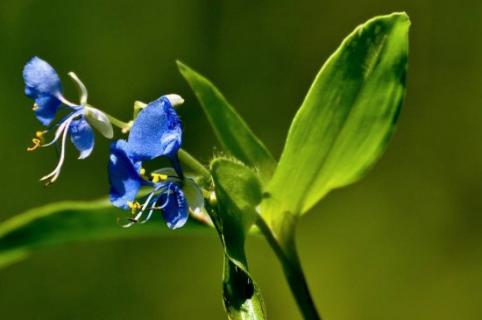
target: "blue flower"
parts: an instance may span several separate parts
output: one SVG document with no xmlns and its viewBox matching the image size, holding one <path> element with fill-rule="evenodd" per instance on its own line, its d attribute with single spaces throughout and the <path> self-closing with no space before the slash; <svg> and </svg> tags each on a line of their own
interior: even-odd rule
<svg viewBox="0 0 482 320">
<path fill-rule="evenodd" d="M 92 125 L 108 138 L 112 138 L 113 134 L 112 126 L 106 114 L 99 110 L 87 104 L 88 93 L 86 87 L 74 73 L 70 71 L 69 75 L 77 84 L 81 93 L 80 104 L 72 103 L 63 96 L 60 78 L 54 69 L 46 61 L 34 56 L 24 67 L 23 76 L 25 83 L 25 94 L 34 100 L 33 109 L 38 120 L 45 126 L 52 125 L 44 130 L 37 131 L 31 147 L 26 149 L 31 152 L 39 147 L 46 147 L 60 141 L 60 155 L 58 164 L 52 172 L 40 179 L 48 184 L 54 182 L 59 176 L 65 157 L 65 148 L 68 135 L 71 141 L 80 153 L 79 159 L 84 159 L 90 155 L 95 144 Z M 61 109 L 65 110 L 67 114 L 60 121 L 53 125 L 51 124 Z M 44 135 L 55 128 L 54 138 L 49 142 L 44 144 Z M 61 108 L 62 104 L 66 108 Z"/>
<path fill-rule="evenodd" d="M 25 66 L 23 72 L 23 76 L 25 83 L 25 94 L 35 101 L 33 109 L 39 121 L 44 125 L 49 125 L 54 118 L 58 109 L 61 104 L 62 94 L 62 88 L 60 78 L 54 69 L 45 61 L 37 57 L 33 57 Z"/>
<path fill-rule="evenodd" d="M 183 100 L 179 95 L 165 95 L 150 103 L 140 111 L 132 126 L 127 140 L 118 140 L 112 144 L 109 162 L 110 199 L 114 206 L 127 210 L 131 210 L 133 215 L 126 227 L 138 222 L 147 222 L 155 211 L 161 211 L 168 228 L 175 229 L 181 227 L 186 223 L 189 215 L 189 208 L 196 214 L 200 213 L 204 205 L 202 193 L 194 180 L 184 177 L 177 155 L 182 143 L 182 124 L 173 106 L 182 104 Z M 171 161 L 173 168 L 165 168 L 152 172 L 148 177 L 142 166 L 145 162 L 160 157 L 166 157 Z M 149 191 L 142 204 L 136 201 L 139 192 L 142 187 L 147 187 Z"/>
<path fill-rule="evenodd" d="M 183 99 L 178 95 L 172 94 L 163 96 L 147 105 L 138 115 L 130 131 L 128 139 L 129 151 L 132 158 L 136 161 L 141 161 L 150 160 L 162 156 L 167 157 L 171 162 L 178 175 L 182 178 L 182 171 L 179 164 L 177 153 L 182 143 L 182 124 L 180 119 L 173 107 L 183 103 Z"/>
<path fill-rule="evenodd" d="M 199 188 L 191 178 L 180 178 L 173 169 L 167 168 L 155 171 L 150 175 L 150 179 L 146 176 L 141 161 L 135 159 L 130 152 L 130 144 L 124 140 L 119 140 L 111 144 L 109 164 L 110 199 L 114 206 L 132 211 L 133 216 L 124 227 L 128 227 L 136 223 L 143 223 L 149 220 L 154 212 L 161 211 L 167 226 L 171 229 L 181 228 L 187 221 L 190 207 L 195 213 L 200 211 L 204 204 L 202 194 Z M 142 204 L 136 201 L 139 192 L 142 187 L 147 187 L 149 191 Z"/>
</svg>

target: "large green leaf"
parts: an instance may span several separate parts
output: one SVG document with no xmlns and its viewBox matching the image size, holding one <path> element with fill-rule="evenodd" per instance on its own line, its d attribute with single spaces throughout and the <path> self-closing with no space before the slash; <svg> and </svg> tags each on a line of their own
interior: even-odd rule
<svg viewBox="0 0 482 320">
<path fill-rule="evenodd" d="M 230 319 L 265 319 L 264 304 L 259 289 L 249 273 L 244 248 L 246 235 L 257 218 L 255 208 L 261 201 L 262 196 L 261 185 L 257 177 L 248 167 L 235 161 L 224 159 L 217 159 L 212 162 L 211 168 L 217 200 L 217 204 L 211 210 L 213 220 L 224 247 L 223 295 L 225 308 Z"/>
<path fill-rule="evenodd" d="M 0 267 L 13 263 L 27 257 L 29 253 L 40 248 L 74 242 L 92 240 L 98 240 L 152 236 L 164 236 L 210 229 L 192 217 L 186 226 L 178 230 L 169 230 L 162 221 L 153 221 L 161 218 L 155 218 L 148 223 L 134 226 L 128 229 L 122 228 L 116 222 L 116 218 L 127 214 L 112 206 L 107 199 L 91 202 L 60 202 L 29 210 L 10 219 L 0 224 Z"/>
<path fill-rule="evenodd" d="M 278 167 L 268 187 L 268 191 L 271 196 L 263 206 L 264 210 L 263 215 L 271 219 L 275 216 L 280 219 L 286 211 L 295 214 L 304 213 L 331 190 L 355 182 L 373 165 L 385 149 L 394 129 L 400 110 L 405 92 L 405 80 L 408 57 L 408 32 L 410 24 L 408 16 L 404 13 L 395 13 L 390 15 L 377 17 L 356 28 L 322 67 L 292 123 Z"/>
<path fill-rule="evenodd" d="M 266 182 L 269 180 L 276 166 L 276 162 L 268 150 L 252 131 L 241 117 L 229 103 L 221 93 L 210 81 L 181 62 L 177 62 L 180 72 L 189 84 L 197 97 L 223 148 L 238 159 L 249 165 L 259 169 L 261 178 Z"/>
</svg>

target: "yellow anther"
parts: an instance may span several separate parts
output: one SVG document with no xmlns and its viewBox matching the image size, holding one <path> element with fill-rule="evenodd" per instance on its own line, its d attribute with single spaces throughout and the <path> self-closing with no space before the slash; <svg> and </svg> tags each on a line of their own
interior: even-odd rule
<svg viewBox="0 0 482 320">
<path fill-rule="evenodd" d="M 141 176 L 145 176 L 146 172 L 147 171 L 143 168 L 140 169 L 140 174 Z"/>
<path fill-rule="evenodd" d="M 45 131 L 36 131 L 35 136 L 39 139 L 43 139 L 43 135 L 47 132 Z"/>
<path fill-rule="evenodd" d="M 37 149 L 40 145 L 41 144 L 41 140 L 36 138 L 33 138 L 32 141 L 33 145 L 29 147 L 27 147 L 27 151 L 33 151 Z"/>
<path fill-rule="evenodd" d="M 42 142 L 43 142 L 43 135 L 47 132 L 45 131 L 36 131 L 35 134 L 35 138 L 32 139 L 32 141 L 33 145 L 27 148 L 27 151 L 33 151 L 40 147 Z"/>
<path fill-rule="evenodd" d="M 131 210 L 132 214 L 136 214 L 142 207 L 140 203 L 136 201 L 132 202 L 130 201 L 127 203 L 128 205 Z"/>
<path fill-rule="evenodd" d="M 157 183 L 161 181 L 164 181 L 168 179 L 168 176 L 164 174 L 155 173 L 151 173 L 152 181 L 152 182 Z"/>
<path fill-rule="evenodd" d="M 32 107 L 33 112 L 34 111 L 38 109 L 39 107 L 39 105 L 35 103 L 34 104 Z"/>
</svg>

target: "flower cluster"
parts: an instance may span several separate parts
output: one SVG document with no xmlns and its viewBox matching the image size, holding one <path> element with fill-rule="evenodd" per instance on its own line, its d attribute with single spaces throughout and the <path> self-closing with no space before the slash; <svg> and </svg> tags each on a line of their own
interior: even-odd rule
<svg viewBox="0 0 482 320">
<path fill-rule="evenodd" d="M 123 209 L 131 209 L 134 215 L 126 226 L 139 222 L 146 222 L 157 209 L 161 211 L 168 227 L 172 229 L 179 228 L 185 224 L 189 215 L 189 204 L 193 211 L 200 211 L 203 206 L 203 196 L 196 184 L 191 178 L 184 177 L 178 158 L 178 151 L 182 143 L 182 124 L 173 107 L 183 103 L 182 97 L 176 95 L 163 96 L 147 105 L 139 114 L 132 126 L 127 140 L 118 140 L 112 144 L 109 162 L 109 175 L 111 187 L 110 194 L 111 202 L 116 206 Z M 172 167 L 153 171 L 150 175 L 147 175 L 142 163 L 159 157 L 165 157 L 170 160 Z M 147 187 L 149 192 L 142 204 L 134 200 L 143 186 Z M 141 218 L 147 211 L 147 215 L 142 221 Z M 186 195 L 189 195 L 190 199 L 186 200 Z"/>
<path fill-rule="evenodd" d="M 45 61 L 35 56 L 24 66 L 23 75 L 25 83 L 25 94 L 34 100 L 33 109 L 37 118 L 46 129 L 37 131 L 32 141 L 34 145 L 26 149 L 32 151 L 40 147 L 45 147 L 53 145 L 60 139 L 60 155 L 58 163 L 53 171 L 40 179 L 48 184 L 52 183 L 58 178 L 64 161 L 67 136 L 70 136 L 71 141 L 80 153 L 79 159 L 86 159 L 94 149 L 94 135 L 91 125 L 109 139 L 113 137 L 113 129 L 108 117 L 105 113 L 87 104 L 88 93 L 86 87 L 74 73 L 70 71 L 69 75 L 77 84 L 81 93 L 80 102 L 77 104 L 69 101 L 63 96 L 61 81 L 56 71 Z M 50 130 L 55 130 L 53 139 L 49 143 L 44 143 L 44 137 Z M 51 125 L 61 109 L 66 113 L 57 123 Z"/>
<path fill-rule="evenodd" d="M 60 141 L 60 158 L 55 170 L 40 179 L 48 184 L 52 183 L 58 178 L 65 157 L 66 141 L 68 136 L 80 153 L 79 159 L 84 159 L 90 155 L 94 147 L 93 126 L 110 140 L 113 136 L 112 124 L 119 126 L 124 133 L 130 131 L 127 140 L 117 140 L 111 144 L 108 167 L 110 187 L 110 198 L 113 205 L 122 209 L 131 211 L 132 215 L 125 227 L 145 222 L 157 211 L 161 212 L 168 227 L 175 230 L 185 224 L 191 211 L 198 215 L 205 204 L 202 193 L 193 179 L 185 177 L 178 158 L 178 152 L 182 144 L 182 123 L 174 108 L 184 102 L 178 94 L 165 95 L 143 107 L 134 120 L 129 123 L 122 122 L 87 104 L 88 93 L 85 86 L 73 72 L 68 73 L 78 86 L 81 94 L 79 104 L 72 103 L 63 96 L 61 81 L 56 71 L 44 60 L 34 56 L 24 67 L 25 94 L 35 101 L 33 109 L 37 118 L 46 128 L 37 132 L 32 145 L 27 150 L 32 151 L 40 147 L 50 146 Z M 155 170 L 148 175 L 143 167 L 143 163 L 163 156 L 168 159 L 172 167 Z M 51 141 L 44 143 L 44 136 L 52 130 L 56 130 Z M 66 112 L 59 121 L 52 125 L 60 110 Z M 140 196 L 142 203 L 135 200 Z M 145 194 L 142 188 L 147 189 Z"/>
</svg>

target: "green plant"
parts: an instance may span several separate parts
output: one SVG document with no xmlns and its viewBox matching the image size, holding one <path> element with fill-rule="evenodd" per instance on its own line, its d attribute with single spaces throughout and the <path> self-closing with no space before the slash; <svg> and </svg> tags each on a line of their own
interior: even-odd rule
<svg viewBox="0 0 482 320">
<path fill-rule="evenodd" d="M 223 295 L 227 313 L 230 319 L 265 319 L 265 309 L 259 288 L 248 271 L 247 257 L 244 248 L 245 239 L 252 232 L 262 232 L 278 257 L 301 312 L 306 319 L 320 318 L 308 289 L 295 244 L 295 233 L 298 220 L 329 192 L 357 181 L 371 168 L 384 151 L 395 127 L 405 93 L 405 82 L 408 57 L 408 34 L 410 22 L 406 13 L 396 13 L 389 15 L 376 17 L 355 29 L 321 68 L 291 125 L 281 157 L 278 162 L 216 87 L 207 79 L 181 62 L 177 62 L 179 70 L 196 95 L 227 156 L 213 158 L 208 169 L 181 148 L 177 154 L 182 165 L 192 172 L 203 193 L 206 212 L 193 214 L 181 232 L 209 232 L 216 229 L 224 249 Z M 0 266 L 5 266 L 26 257 L 30 252 L 39 248 L 72 242 L 147 235 L 169 236 L 168 229 L 161 229 L 154 223 L 147 223 L 127 231 L 114 223 L 112 218 L 119 212 L 105 199 L 91 202 L 62 202 L 30 210 L 0 224 Z M 113 124 L 128 132 L 133 125 L 108 116 Z M 146 106 L 137 103 L 136 111 Z"/>
</svg>

